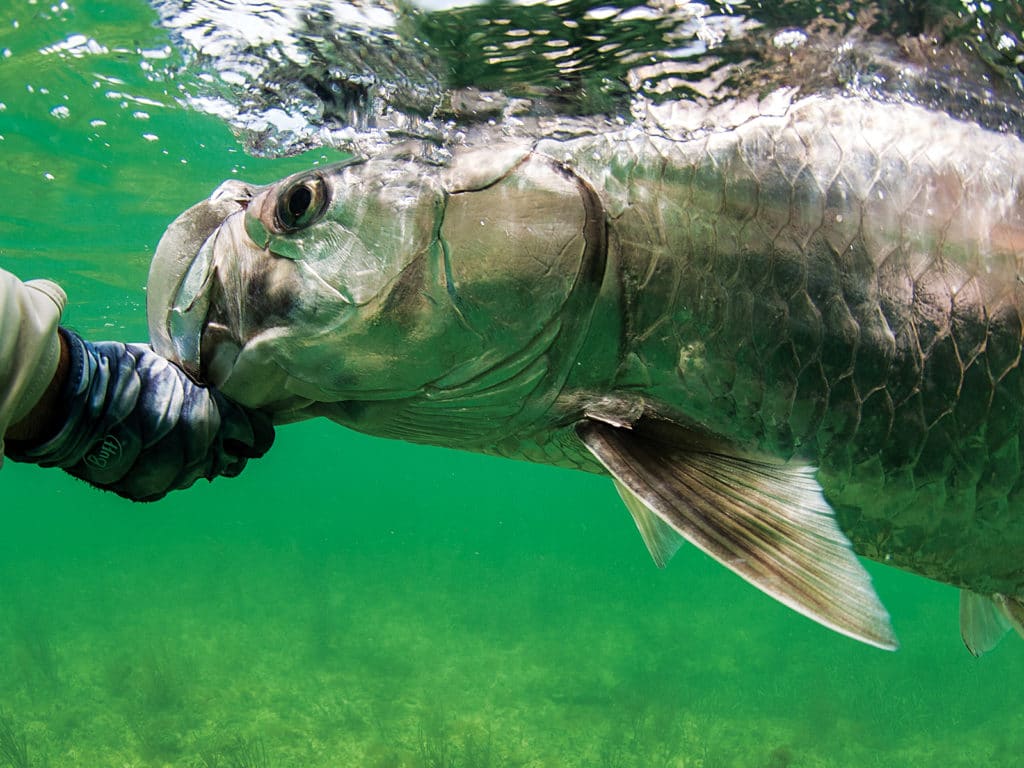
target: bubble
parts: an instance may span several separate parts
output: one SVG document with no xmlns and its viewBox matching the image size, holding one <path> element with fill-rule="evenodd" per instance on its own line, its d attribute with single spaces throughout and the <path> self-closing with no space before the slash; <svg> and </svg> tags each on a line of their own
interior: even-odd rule
<svg viewBox="0 0 1024 768">
<path fill-rule="evenodd" d="M 777 48 L 787 48 L 794 49 L 803 45 L 807 39 L 807 35 L 802 30 L 796 29 L 785 29 L 776 33 L 772 39 L 773 45 Z"/>
</svg>

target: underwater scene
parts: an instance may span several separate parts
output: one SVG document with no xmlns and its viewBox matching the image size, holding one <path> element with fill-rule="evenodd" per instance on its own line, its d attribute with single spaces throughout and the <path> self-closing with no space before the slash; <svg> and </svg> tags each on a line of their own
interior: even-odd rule
<svg viewBox="0 0 1024 768">
<path fill-rule="evenodd" d="M 368 436 L 320 419 L 278 427 L 275 447 L 236 478 L 202 482 L 151 504 L 134 504 L 55 471 L 6 461 L 0 473 L 0 768 L 338 768 L 1011 768 L 1024 764 L 1024 641 L 1014 633 L 977 659 L 960 637 L 957 588 L 863 559 L 900 642 L 895 653 L 873 648 L 818 625 L 753 588 L 694 547 L 684 545 L 664 570 L 657 567 L 607 476 Z M 623 120 L 644 104 L 689 101 L 711 111 L 720 100 L 780 88 L 863 90 L 897 103 L 902 98 L 1009 134 L 1024 132 L 1024 15 L 1015 2 L 777 3 L 595 2 L 419 4 L 281 3 L 3 0 L 0 11 L 0 266 L 25 279 L 47 276 L 70 296 L 63 322 L 91 340 L 147 341 L 146 283 L 155 248 L 169 222 L 228 178 L 261 184 L 413 138 L 444 146 L 485 124 L 574 135 L 595 117 Z M 503 57 L 487 41 L 501 30 Z M 592 49 L 571 38 L 586 31 Z"/>
</svg>

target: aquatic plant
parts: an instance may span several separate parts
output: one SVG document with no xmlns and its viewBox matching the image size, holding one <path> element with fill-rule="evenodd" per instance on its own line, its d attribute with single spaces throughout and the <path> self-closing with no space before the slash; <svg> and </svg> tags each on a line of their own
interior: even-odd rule
<svg viewBox="0 0 1024 768">
<path fill-rule="evenodd" d="M 244 739 L 240 738 L 236 743 L 229 760 L 229 768 L 270 768 L 270 762 L 262 740 L 258 738 Z"/>
<path fill-rule="evenodd" d="M 468 732 L 457 741 L 441 720 L 426 730 L 421 726 L 418 732 L 416 768 L 519 768 L 528 762 L 523 760 L 515 760 L 495 747 L 493 736 L 490 729 Z"/>
<path fill-rule="evenodd" d="M 496 754 L 491 731 L 488 730 L 479 735 L 469 733 L 463 739 L 461 764 L 465 768 L 493 768 L 496 764 Z"/>
<path fill-rule="evenodd" d="M 788 768 L 793 762 L 795 757 L 792 749 L 786 745 L 782 745 L 772 750 L 765 765 L 765 768 Z"/>
<path fill-rule="evenodd" d="M 58 656 L 50 624 L 38 610 L 23 609 L 14 625 L 14 642 L 18 663 L 27 684 L 33 687 L 53 688 L 59 685 L 61 681 Z"/>
<path fill-rule="evenodd" d="M 162 646 L 158 645 L 138 659 L 133 671 L 132 682 L 138 706 L 148 712 L 171 712 L 181 709 L 186 703 L 190 686 L 189 661 L 180 655 L 172 653 Z"/>
<path fill-rule="evenodd" d="M 13 718 L 0 709 L 0 757 L 12 768 L 30 768 L 31 764 L 28 753 L 27 740 L 24 733 L 16 733 Z"/>
<path fill-rule="evenodd" d="M 217 750 L 201 752 L 198 762 L 192 763 L 198 768 L 270 768 L 271 764 L 262 740 L 257 737 L 253 738 L 238 737 L 229 745 Z"/>
<path fill-rule="evenodd" d="M 417 768 L 456 768 L 454 748 L 447 730 L 442 727 L 431 729 L 427 732 L 421 727 L 418 732 L 417 742 L 419 762 Z"/>
<path fill-rule="evenodd" d="M 135 708 L 126 714 L 126 720 L 129 729 L 135 737 L 138 754 L 150 763 L 172 763 L 179 758 L 183 749 L 181 735 L 182 729 L 180 721 L 171 713 L 155 713 Z"/>
</svg>

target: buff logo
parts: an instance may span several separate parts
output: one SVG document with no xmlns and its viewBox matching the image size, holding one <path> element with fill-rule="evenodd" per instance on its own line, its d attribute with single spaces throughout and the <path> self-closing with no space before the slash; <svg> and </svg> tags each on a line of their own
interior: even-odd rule
<svg viewBox="0 0 1024 768">
<path fill-rule="evenodd" d="M 84 459 L 85 464 L 97 469 L 105 469 L 118 463 L 122 455 L 122 447 L 117 438 L 112 435 L 107 435 L 103 440 L 96 443 Z"/>
</svg>

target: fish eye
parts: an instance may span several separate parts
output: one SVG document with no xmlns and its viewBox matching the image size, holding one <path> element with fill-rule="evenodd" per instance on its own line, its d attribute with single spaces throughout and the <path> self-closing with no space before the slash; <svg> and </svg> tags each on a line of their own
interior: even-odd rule
<svg viewBox="0 0 1024 768">
<path fill-rule="evenodd" d="M 295 181 L 282 192 L 278 198 L 275 220 L 276 229 L 283 233 L 291 233 L 308 226 L 316 221 L 325 209 L 327 200 L 323 180 L 318 176 L 307 176 Z"/>
</svg>

